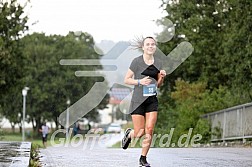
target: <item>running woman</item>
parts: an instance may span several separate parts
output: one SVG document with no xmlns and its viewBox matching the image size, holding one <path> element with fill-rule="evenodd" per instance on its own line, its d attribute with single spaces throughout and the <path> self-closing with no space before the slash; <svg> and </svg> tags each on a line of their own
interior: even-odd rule
<svg viewBox="0 0 252 167">
<path fill-rule="evenodd" d="M 139 161 L 139 166 L 146 167 L 150 167 L 146 157 L 151 145 L 154 128 L 157 120 L 158 108 L 157 89 L 163 82 L 164 78 L 166 74 L 165 70 L 161 70 L 162 66 L 162 62 L 157 58 L 153 57 L 156 50 L 156 40 L 152 37 L 147 37 L 142 40 L 140 48 L 143 50 L 143 55 L 137 57 L 132 61 L 130 66 L 125 76 L 124 83 L 130 85 L 134 85 L 134 89 L 131 101 L 130 107 L 130 111 L 133 123 L 134 129 L 128 129 L 125 131 L 125 135 L 122 141 L 122 148 L 127 149 L 130 143 L 133 138 L 137 138 L 144 137 L 142 144 L 142 150 L 141 155 Z"/>
</svg>

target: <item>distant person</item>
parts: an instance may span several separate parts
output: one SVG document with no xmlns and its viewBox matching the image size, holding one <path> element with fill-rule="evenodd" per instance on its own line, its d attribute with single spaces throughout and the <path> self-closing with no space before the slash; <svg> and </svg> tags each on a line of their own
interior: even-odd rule
<svg viewBox="0 0 252 167">
<path fill-rule="evenodd" d="M 47 137 L 50 129 L 46 124 L 45 122 L 44 122 L 41 127 L 42 128 L 38 130 L 42 133 L 42 142 L 45 149 L 47 146 Z"/>
<path fill-rule="evenodd" d="M 80 129 L 80 126 L 78 122 L 75 122 L 73 128 L 73 132 L 74 136 L 78 134 Z"/>
</svg>

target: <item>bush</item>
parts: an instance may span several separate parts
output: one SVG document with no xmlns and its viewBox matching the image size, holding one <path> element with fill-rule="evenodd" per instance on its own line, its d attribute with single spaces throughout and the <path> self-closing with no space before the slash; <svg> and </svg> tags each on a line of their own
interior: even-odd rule
<svg viewBox="0 0 252 167">
<path fill-rule="evenodd" d="M 30 162 L 29 167 L 41 167 L 41 165 L 39 161 L 39 157 L 38 150 L 40 146 L 37 144 L 32 143 L 31 150 L 30 158 Z"/>
<path fill-rule="evenodd" d="M 4 132 L 0 126 L 0 140 L 3 140 L 4 138 Z"/>
<path fill-rule="evenodd" d="M 205 144 L 210 142 L 211 138 L 211 126 L 209 120 L 203 119 L 199 119 L 194 130 L 194 134 L 198 134 L 202 135 L 202 140 L 201 138 L 200 143 L 204 143 Z"/>
</svg>

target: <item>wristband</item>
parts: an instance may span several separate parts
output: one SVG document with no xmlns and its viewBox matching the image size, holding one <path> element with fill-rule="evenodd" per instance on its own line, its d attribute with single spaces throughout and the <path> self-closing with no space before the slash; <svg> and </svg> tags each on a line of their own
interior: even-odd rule
<svg viewBox="0 0 252 167">
<path fill-rule="evenodd" d="M 140 80 L 138 78 L 138 86 L 140 86 Z"/>
</svg>

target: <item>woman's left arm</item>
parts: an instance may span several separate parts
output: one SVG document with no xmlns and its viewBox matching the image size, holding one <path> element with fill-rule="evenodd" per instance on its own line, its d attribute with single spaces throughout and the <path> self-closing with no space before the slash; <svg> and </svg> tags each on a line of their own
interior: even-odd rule
<svg viewBox="0 0 252 167">
<path fill-rule="evenodd" d="M 159 74 L 158 72 L 158 76 L 157 87 L 159 88 L 163 83 L 164 79 L 166 75 L 166 71 L 164 70 L 160 70 Z"/>
</svg>

